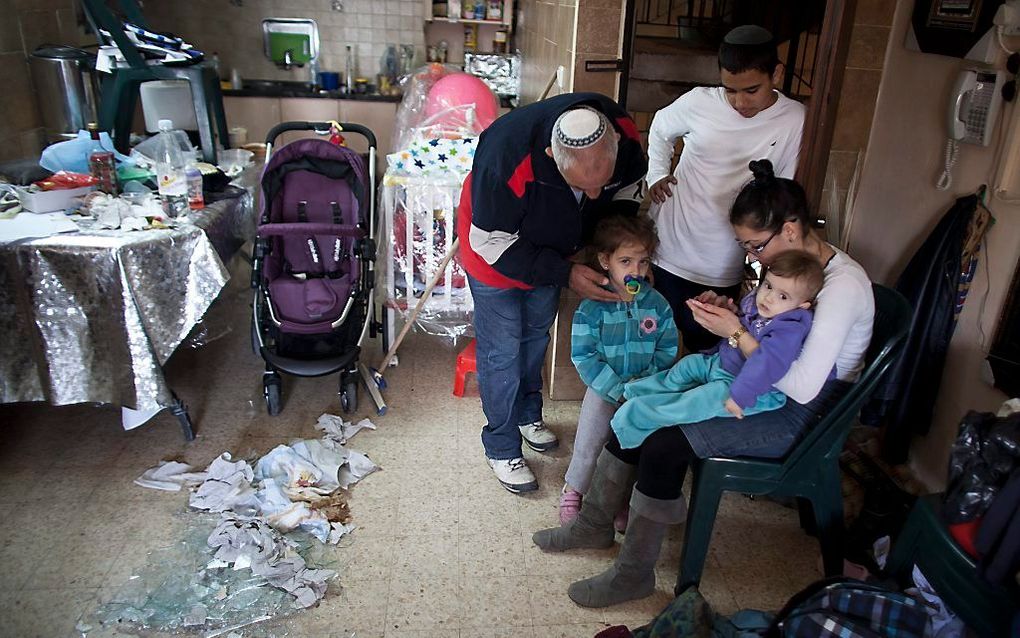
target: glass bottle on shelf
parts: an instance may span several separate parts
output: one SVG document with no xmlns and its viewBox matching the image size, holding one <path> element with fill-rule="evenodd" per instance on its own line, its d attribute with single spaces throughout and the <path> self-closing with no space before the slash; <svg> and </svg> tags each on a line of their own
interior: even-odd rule
<svg viewBox="0 0 1020 638">
<path fill-rule="evenodd" d="M 469 24 L 464 27 L 464 51 L 469 52 L 473 52 L 477 49 L 478 41 L 478 24 Z"/>
<path fill-rule="evenodd" d="M 493 52 L 499 54 L 505 54 L 508 50 L 508 35 L 506 30 L 500 29 L 495 32 L 493 40 Z"/>
<path fill-rule="evenodd" d="M 488 9 L 486 19 L 494 21 L 502 21 L 502 0 L 488 0 Z"/>
</svg>

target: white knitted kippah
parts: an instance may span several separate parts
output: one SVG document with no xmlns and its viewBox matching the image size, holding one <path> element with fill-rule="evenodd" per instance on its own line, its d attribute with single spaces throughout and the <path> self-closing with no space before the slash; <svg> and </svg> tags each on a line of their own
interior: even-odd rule
<svg viewBox="0 0 1020 638">
<path fill-rule="evenodd" d="M 554 134 L 561 144 L 567 147 L 578 149 L 589 147 L 598 142 L 606 132 L 607 128 L 603 117 L 596 111 L 588 106 L 567 111 L 558 118 L 554 128 Z"/>
</svg>

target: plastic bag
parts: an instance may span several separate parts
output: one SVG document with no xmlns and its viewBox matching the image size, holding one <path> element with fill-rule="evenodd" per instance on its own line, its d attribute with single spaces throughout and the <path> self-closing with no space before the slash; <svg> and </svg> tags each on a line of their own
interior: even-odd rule
<svg viewBox="0 0 1020 638">
<path fill-rule="evenodd" d="M 154 166 L 159 153 L 159 135 L 153 135 L 137 145 L 131 150 L 132 161 L 138 164 L 146 166 Z M 191 144 L 186 132 L 174 128 L 170 133 L 180 148 L 183 153 L 196 151 Z"/>
<path fill-rule="evenodd" d="M 48 191 L 54 190 L 73 189 L 95 185 L 99 182 L 96 178 L 87 173 L 79 173 L 64 171 L 58 171 L 53 175 L 33 183 L 39 190 Z"/>
<path fill-rule="evenodd" d="M 958 436 L 951 450 L 946 495 L 943 507 L 943 514 L 948 523 L 965 523 L 983 515 L 1012 472 L 1020 465 L 1020 412 L 1004 417 L 998 417 L 994 414 L 971 411 L 963 418 Z"/>
<path fill-rule="evenodd" d="M 87 174 L 89 173 L 88 157 L 92 150 L 94 143 L 89 132 L 80 130 L 76 138 L 57 143 L 47 147 L 42 151 L 39 162 L 42 167 L 52 172 L 65 171 Z M 100 144 L 104 150 L 113 152 L 117 162 L 134 163 L 130 158 L 117 152 L 108 133 L 100 131 Z"/>
</svg>

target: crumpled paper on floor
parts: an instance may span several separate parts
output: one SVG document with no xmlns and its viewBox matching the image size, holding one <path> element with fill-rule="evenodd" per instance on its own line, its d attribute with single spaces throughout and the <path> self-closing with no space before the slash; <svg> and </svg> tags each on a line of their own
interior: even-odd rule
<svg viewBox="0 0 1020 638">
<path fill-rule="evenodd" d="M 252 468 L 244 460 L 232 462 L 230 453 L 224 452 L 221 456 L 214 460 L 206 470 L 207 478 L 191 496 L 189 503 L 192 508 L 214 512 L 233 511 L 238 514 L 247 515 L 256 515 L 261 508 L 255 490 L 251 485 L 254 475 Z"/>
<path fill-rule="evenodd" d="M 343 445 L 361 430 L 366 428 L 374 430 L 377 427 L 367 417 L 355 424 L 344 420 L 338 416 L 325 413 L 319 417 L 315 427 L 324 432 L 324 437 Z"/>
<path fill-rule="evenodd" d="M 327 587 L 326 581 L 337 573 L 327 569 L 309 569 L 304 560 L 285 540 L 281 534 L 263 521 L 255 518 L 231 516 L 225 514 L 220 523 L 209 536 L 208 545 L 217 550 L 213 558 L 228 564 L 233 564 L 234 569 L 250 568 L 253 574 L 264 577 L 271 585 L 286 591 L 295 597 L 294 606 L 304 608 L 311 606 L 324 595 Z"/>
<path fill-rule="evenodd" d="M 180 491 L 183 486 L 189 487 L 198 485 L 205 481 L 208 476 L 207 472 L 193 472 L 191 465 L 174 461 L 162 461 L 158 466 L 151 468 L 134 480 L 135 484 L 143 487 L 167 491 Z"/>
<path fill-rule="evenodd" d="M 295 606 L 308 607 L 325 595 L 325 580 L 336 574 L 334 570 L 308 569 L 302 557 L 287 550 L 287 540 L 280 535 L 300 528 L 321 542 L 335 545 L 355 528 L 350 523 L 346 499 L 340 492 L 379 468 L 364 454 L 344 447 L 343 443 L 363 428 L 376 429 L 367 418 L 353 426 L 336 416 L 324 414 L 320 419 L 323 439 L 298 440 L 288 445 L 280 445 L 256 461 L 254 468 L 243 460 L 234 461 L 229 453 L 220 454 L 202 473 L 191 473 L 191 466 L 175 462 L 164 462 L 139 477 L 139 485 L 161 489 L 180 489 L 180 485 L 193 484 L 197 477 L 205 478 L 189 498 L 189 505 L 196 510 L 223 513 L 223 518 L 208 540 L 209 546 L 217 549 L 214 559 L 205 566 L 206 570 L 230 567 L 234 570 L 248 569 L 295 597 Z M 203 624 L 208 609 L 200 604 L 185 608 L 182 613 L 188 626 Z"/>
</svg>

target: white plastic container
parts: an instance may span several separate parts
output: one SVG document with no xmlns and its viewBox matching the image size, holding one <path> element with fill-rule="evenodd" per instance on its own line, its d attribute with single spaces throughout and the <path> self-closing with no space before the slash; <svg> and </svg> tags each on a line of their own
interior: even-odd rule
<svg viewBox="0 0 1020 638">
<path fill-rule="evenodd" d="M 59 189 L 47 191 L 34 191 L 18 188 L 17 195 L 24 209 L 29 212 L 36 213 L 43 213 L 63 211 L 73 207 L 77 203 L 74 198 L 80 198 L 94 190 L 94 185 L 68 189 Z"/>
<path fill-rule="evenodd" d="M 171 120 L 176 128 L 182 130 L 197 130 L 198 126 L 190 83 L 186 81 L 170 80 L 148 81 L 140 85 L 140 94 L 146 129 L 151 133 L 159 132 L 158 122 L 163 119 Z"/>
</svg>

